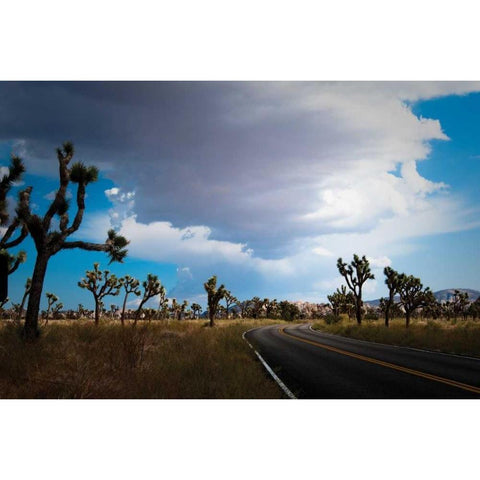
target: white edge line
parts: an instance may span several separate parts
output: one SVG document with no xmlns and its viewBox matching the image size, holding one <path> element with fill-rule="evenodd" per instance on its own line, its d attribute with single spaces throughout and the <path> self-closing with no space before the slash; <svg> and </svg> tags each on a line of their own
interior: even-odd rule
<svg viewBox="0 0 480 480">
<path fill-rule="evenodd" d="M 243 333 L 242 337 L 247 343 L 254 352 L 261 362 L 267 371 L 290 399 L 296 399 L 296 397 L 290 390 L 274 372 L 271 368 L 263 358 L 254 348 L 250 342 L 246 339 L 245 334 L 257 328 L 253 328 Z"/>
<path fill-rule="evenodd" d="M 348 337 L 318 330 L 313 329 L 312 325 L 310 323 L 309 328 L 313 333 L 320 334 L 348 339 L 363 343 L 381 346 L 391 347 L 399 349 L 403 349 L 415 351 L 423 353 L 436 354 L 446 356 L 454 357 L 458 359 L 467 359 L 471 360 L 480 361 L 480 358 L 476 357 L 466 356 L 468 355 L 455 354 L 444 352 L 432 350 L 422 349 L 413 347 L 391 344 L 387 344 L 365 340 L 357 339 L 352 337 Z"/>
</svg>

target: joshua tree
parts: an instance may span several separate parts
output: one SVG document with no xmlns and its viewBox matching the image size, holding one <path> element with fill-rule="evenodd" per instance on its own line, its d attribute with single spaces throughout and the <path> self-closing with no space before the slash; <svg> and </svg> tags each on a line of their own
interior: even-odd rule
<svg viewBox="0 0 480 480">
<path fill-rule="evenodd" d="M 394 299 L 395 295 L 399 293 L 399 288 L 401 283 L 400 274 L 390 267 L 384 267 L 384 273 L 386 277 L 385 282 L 389 290 L 389 294 L 388 299 L 385 299 L 383 309 L 385 316 L 385 326 L 389 328 L 390 312 L 392 307 L 394 303 Z"/>
<path fill-rule="evenodd" d="M 169 310 L 175 320 L 177 317 L 177 312 L 179 308 L 179 305 L 175 297 L 171 299 L 171 304 Z"/>
<path fill-rule="evenodd" d="M 334 315 L 337 316 L 340 314 L 341 307 L 343 304 L 343 299 L 337 288 L 337 291 L 330 295 L 326 295 L 329 302 Z"/>
<path fill-rule="evenodd" d="M 452 299 L 452 306 L 455 320 L 457 315 L 457 314 L 461 314 L 465 321 L 466 320 L 469 303 L 469 296 L 468 292 L 460 292 L 458 289 L 454 290 L 454 295 Z"/>
<path fill-rule="evenodd" d="M 352 292 L 347 292 L 346 287 L 342 284 L 341 288 L 336 290 L 332 295 L 328 295 L 327 298 L 329 301 L 334 315 L 337 316 L 341 313 L 348 313 L 349 317 L 350 317 L 352 306 L 354 307 L 355 301 L 354 297 Z"/>
<path fill-rule="evenodd" d="M 468 310 L 468 314 L 470 314 L 474 320 L 480 316 L 480 297 L 478 297 L 475 301 L 470 304 Z"/>
<path fill-rule="evenodd" d="M 260 299 L 257 295 L 251 299 L 250 307 L 251 305 L 252 317 L 255 319 L 259 318 L 263 310 L 264 304 L 264 300 Z"/>
<path fill-rule="evenodd" d="M 406 326 L 408 329 L 411 316 L 417 308 L 426 306 L 434 300 L 433 294 L 428 287 L 424 290 L 420 279 L 410 275 L 408 276 L 403 273 L 399 275 L 399 286 L 398 290 L 400 297 L 400 302 L 405 310 Z"/>
<path fill-rule="evenodd" d="M 186 309 L 188 305 L 188 301 L 186 300 L 184 300 L 182 304 L 178 304 L 177 313 L 177 319 L 180 320 L 182 320 L 181 319 L 185 313 Z"/>
<path fill-rule="evenodd" d="M 374 276 L 371 272 L 369 262 L 364 255 L 361 259 L 358 255 L 354 254 L 352 262 L 347 265 L 340 257 L 337 261 L 337 267 L 341 275 L 345 278 L 346 282 L 354 297 L 356 318 L 358 324 L 361 324 L 362 316 L 362 308 L 363 304 L 362 297 L 362 287 L 365 282 L 370 279 L 374 279 Z"/>
<path fill-rule="evenodd" d="M 17 214 L 11 222 L 8 210 L 7 196 L 11 189 L 21 178 L 25 170 L 22 160 L 16 156 L 12 156 L 11 162 L 8 168 L 8 173 L 4 175 L 0 181 L 0 225 L 6 229 L 0 240 L 0 250 L 6 250 L 14 247 L 18 245 L 27 237 L 28 233 L 27 227 L 21 223 Z M 31 191 L 31 186 L 19 193 L 19 198 Z M 10 240 L 17 229 L 21 229 L 17 239 Z M 18 268 L 18 263 L 15 268 L 9 274 Z M 25 252 L 20 252 L 24 258 Z M 11 260 L 16 258 L 12 255 Z"/>
<path fill-rule="evenodd" d="M 142 310 L 143 305 L 150 299 L 160 294 L 162 287 L 161 283 L 156 275 L 148 274 L 147 280 L 142 283 L 143 288 L 144 292 L 142 299 L 137 309 L 135 316 L 134 324 L 135 326 L 139 318 Z"/>
<path fill-rule="evenodd" d="M 78 304 L 78 310 L 77 308 L 79 318 L 83 317 L 85 314 L 86 310 L 83 305 L 84 304 Z"/>
<path fill-rule="evenodd" d="M 174 319 L 181 320 L 182 317 L 185 312 L 188 305 L 188 301 L 184 300 L 182 304 L 178 303 L 176 299 L 174 298 L 173 297 L 170 309 Z"/>
<path fill-rule="evenodd" d="M 437 301 L 433 295 L 432 296 L 432 301 L 427 303 L 424 307 L 421 313 L 425 316 L 423 317 L 437 319 L 442 315 L 442 307 L 441 303 Z"/>
<path fill-rule="evenodd" d="M 202 306 L 196 303 L 192 303 L 191 307 L 192 313 L 193 311 L 194 318 L 198 318 L 199 315 L 202 310 Z"/>
<path fill-rule="evenodd" d="M 270 319 L 271 318 L 275 318 L 277 315 L 278 307 L 278 303 L 276 299 L 270 300 L 267 297 L 264 301 L 266 309 L 266 318 Z"/>
<path fill-rule="evenodd" d="M 121 317 L 121 321 L 122 327 L 124 324 L 126 307 L 128 295 L 132 293 L 137 296 L 140 296 L 141 294 L 139 287 L 139 281 L 130 275 L 126 275 L 126 276 L 120 279 L 119 281 L 125 292 L 125 295 L 122 308 Z"/>
<path fill-rule="evenodd" d="M 110 314 L 112 319 L 114 319 L 116 315 L 119 310 L 119 307 L 115 304 L 111 304 L 110 307 Z"/>
<path fill-rule="evenodd" d="M 238 306 L 240 310 L 240 314 L 241 318 L 247 318 L 250 313 L 251 309 L 251 301 L 249 300 L 245 300 L 245 301 L 237 303 L 237 308 Z"/>
<path fill-rule="evenodd" d="M 204 287 L 207 293 L 208 297 L 208 311 L 210 323 L 209 324 L 212 328 L 215 324 L 214 320 L 216 315 L 219 303 L 224 297 L 226 293 L 226 290 L 223 284 L 218 287 L 218 290 L 216 285 L 217 281 L 217 278 L 214 274 L 205 284 L 204 282 Z"/>
<path fill-rule="evenodd" d="M 47 307 L 45 321 L 45 325 L 49 324 L 48 323 L 50 311 L 51 311 L 52 307 L 59 299 L 55 294 L 47 292 L 46 294 L 47 300 Z"/>
<path fill-rule="evenodd" d="M 226 290 L 224 298 L 225 302 L 226 306 L 225 304 L 226 317 L 228 320 L 229 314 L 229 309 L 230 307 L 238 302 L 238 299 L 234 296 L 233 296 L 229 290 Z"/>
<path fill-rule="evenodd" d="M 17 318 L 17 322 L 20 323 L 21 321 L 25 303 L 27 298 L 31 292 L 32 281 L 31 277 L 26 280 L 24 294 L 22 298 L 22 300 L 20 304 L 18 304 Z"/>
<path fill-rule="evenodd" d="M 159 296 L 159 305 L 157 311 L 157 316 L 156 314 L 157 319 L 164 318 L 167 316 L 168 312 L 168 300 L 166 297 L 166 290 L 164 286 L 162 285 L 160 289 Z"/>
<path fill-rule="evenodd" d="M 116 276 L 112 274 L 106 269 L 103 273 L 99 268 L 99 263 L 95 262 L 94 265 L 94 270 L 90 271 L 86 271 L 86 278 L 82 278 L 78 285 L 81 288 L 91 291 L 94 297 L 95 303 L 95 325 L 99 324 L 100 313 L 103 309 L 104 304 L 102 299 L 106 296 L 110 295 L 115 296 L 119 294 L 121 285 Z"/>
<path fill-rule="evenodd" d="M 300 316 L 300 311 L 297 305 L 287 301 L 282 301 L 279 303 L 280 317 L 284 320 L 288 321 L 292 321 L 294 320 Z"/>
<path fill-rule="evenodd" d="M 80 241 L 68 241 L 67 239 L 78 230 L 82 222 L 85 210 L 85 198 L 87 184 L 97 181 L 98 173 L 97 168 L 92 166 L 88 167 L 82 163 L 78 162 L 68 167 L 74 155 L 73 143 L 65 142 L 62 147 L 57 149 L 57 156 L 59 167 L 59 187 L 53 200 L 43 218 L 31 212 L 30 204 L 31 186 L 20 193 L 18 205 L 16 210 L 18 226 L 22 225 L 22 236 L 25 229 L 34 241 L 37 253 L 32 279 L 32 285 L 28 303 L 24 332 L 26 339 L 32 339 L 38 336 L 38 316 L 44 280 L 50 258 L 61 250 L 79 248 L 84 250 L 106 252 L 110 258 L 110 262 L 115 261 L 122 262 L 127 254 L 126 246 L 128 242 L 125 238 L 116 234 L 114 230 L 109 230 L 106 242 L 102 244 L 91 243 Z M 69 202 L 67 198 L 67 193 L 70 183 L 77 184 L 76 201 L 77 211 L 71 223 L 69 217 Z M 55 216 L 59 217 L 58 230 L 52 226 L 52 221 Z"/>
</svg>

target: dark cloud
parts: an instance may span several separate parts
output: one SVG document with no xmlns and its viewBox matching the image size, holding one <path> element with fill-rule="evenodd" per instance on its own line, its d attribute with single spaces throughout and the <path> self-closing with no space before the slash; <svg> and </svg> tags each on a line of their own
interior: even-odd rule
<svg viewBox="0 0 480 480">
<path fill-rule="evenodd" d="M 176 226 L 209 225 L 215 238 L 247 243 L 260 255 L 273 257 L 284 255 L 295 238 L 329 231 L 329 224 L 302 220 L 302 216 L 319 206 L 319 186 L 326 177 L 351 165 L 353 154 L 362 158 L 372 154 L 372 141 L 382 142 L 382 133 L 366 132 L 362 121 L 362 101 L 344 107 L 336 85 L 311 83 L 157 82 L 5 82 L 0 85 L 0 139 L 5 141 L 22 140 L 30 170 L 37 172 L 55 172 L 54 148 L 67 138 L 74 141 L 80 159 L 101 165 L 106 175 L 125 191 L 136 190 L 136 208 L 139 221 L 168 220 Z M 369 84 L 348 84 L 342 87 L 353 99 L 376 98 L 378 88 Z M 327 98 L 319 108 L 315 106 L 315 98 Z"/>
</svg>

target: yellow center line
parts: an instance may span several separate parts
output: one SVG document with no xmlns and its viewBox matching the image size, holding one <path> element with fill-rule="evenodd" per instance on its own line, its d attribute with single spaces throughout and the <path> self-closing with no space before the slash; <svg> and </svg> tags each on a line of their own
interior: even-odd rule
<svg viewBox="0 0 480 480">
<path fill-rule="evenodd" d="M 285 327 L 279 328 L 279 333 L 283 335 L 294 339 L 298 341 L 313 345 L 318 347 L 367 362 L 375 364 L 399 371 L 434 381 L 475 393 L 480 394 L 480 388 L 453 380 L 405 367 L 373 358 L 351 352 L 334 347 L 318 342 L 295 336 L 285 331 Z"/>
</svg>

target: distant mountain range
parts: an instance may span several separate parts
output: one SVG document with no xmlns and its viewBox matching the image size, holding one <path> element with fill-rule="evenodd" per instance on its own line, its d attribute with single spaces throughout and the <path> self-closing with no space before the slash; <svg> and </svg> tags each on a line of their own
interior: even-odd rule
<svg viewBox="0 0 480 480">
<path fill-rule="evenodd" d="M 434 291 L 434 295 L 437 300 L 441 302 L 451 301 L 454 295 L 455 290 L 462 292 L 467 292 L 469 296 L 469 301 L 474 301 L 480 297 L 480 291 L 469 289 L 457 288 L 457 289 L 454 288 L 450 289 L 446 289 L 435 292 Z M 380 299 L 376 299 L 374 300 L 368 300 L 363 303 L 368 304 L 373 307 L 378 307 Z M 398 301 L 398 298 L 395 299 Z"/>
</svg>

